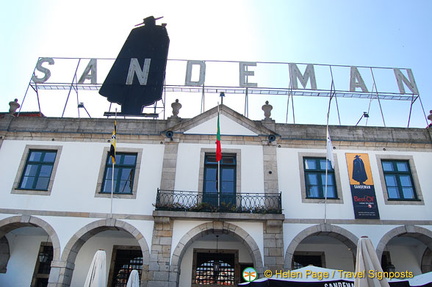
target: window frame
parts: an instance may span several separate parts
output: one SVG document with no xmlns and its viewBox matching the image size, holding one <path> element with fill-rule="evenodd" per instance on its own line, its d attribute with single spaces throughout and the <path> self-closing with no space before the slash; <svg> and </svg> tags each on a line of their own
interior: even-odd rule
<svg viewBox="0 0 432 287">
<path fill-rule="evenodd" d="M 295 262 L 295 259 L 297 256 L 302 257 L 319 257 L 321 262 L 322 268 L 325 268 L 326 266 L 326 261 L 325 252 L 321 251 L 295 251 L 292 258 L 291 266 L 291 270 L 295 270 L 303 267 L 300 267 L 296 266 L 297 262 Z"/>
<path fill-rule="evenodd" d="M 193 250 L 191 282 L 191 287 L 206 286 L 222 286 L 218 284 L 202 284 L 196 283 L 197 270 L 198 266 L 198 254 L 225 254 L 233 256 L 234 264 L 233 269 L 234 267 L 234 279 L 233 277 L 234 285 L 225 285 L 228 286 L 237 286 L 240 281 L 240 275 L 241 269 L 240 271 L 239 255 L 239 251 L 234 249 L 210 249 L 194 248 Z"/>
<path fill-rule="evenodd" d="M 223 155 L 232 155 L 236 157 L 236 181 L 235 186 L 236 194 L 241 194 L 241 150 L 239 149 L 231 149 L 225 148 L 223 151 Z M 203 195 L 204 185 L 204 183 L 205 158 L 207 154 L 215 154 L 215 149 L 211 149 L 203 148 L 200 152 L 200 162 L 198 182 L 198 192 L 202 198 Z"/>
<path fill-rule="evenodd" d="M 31 286 L 36 286 L 39 280 L 46 280 L 47 283 L 48 281 L 51 270 L 51 264 L 53 260 L 53 252 L 54 254 L 52 243 L 50 242 L 41 242 L 40 245 L 39 250 L 35 264 L 34 270 L 32 278 L 32 282 Z M 47 257 L 47 261 L 45 262 L 40 262 L 39 256 L 41 252 L 45 253 Z M 41 266 L 48 269 L 48 273 L 44 273 L 40 271 Z"/>
<path fill-rule="evenodd" d="M 141 280 L 143 275 L 143 271 L 144 257 L 141 249 L 139 246 L 121 245 L 114 245 L 112 249 L 111 261 L 110 264 L 108 277 L 107 286 L 112 286 L 116 276 L 115 271 L 117 256 L 118 252 L 129 251 L 140 253 L 141 253 L 141 257 L 143 262 L 140 266 L 140 268 L 134 269 L 138 271 L 140 280 Z M 125 284 L 121 284 L 125 286 L 126 286 L 126 282 Z M 129 277 L 130 273 L 130 271 L 128 275 Z M 133 264 L 128 264 L 131 265 Z"/>
<path fill-rule="evenodd" d="M 226 204 L 232 204 L 236 205 L 236 198 L 237 192 L 236 188 L 237 176 L 237 155 L 232 153 L 224 153 L 220 162 L 220 174 L 216 176 L 216 180 L 215 184 L 217 184 L 219 179 L 221 179 L 220 185 L 221 189 L 219 192 L 216 187 L 216 193 L 212 192 L 206 188 L 206 184 L 207 170 L 216 168 L 216 174 L 218 165 L 215 158 L 215 153 L 205 153 L 204 158 L 204 175 L 203 182 L 204 180 L 203 189 L 203 203 L 204 199 L 208 199 L 204 202 L 215 205 L 211 203 L 211 199 L 216 200 L 216 206 L 219 199 L 221 205 Z M 229 181 L 221 178 L 223 174 L 223 170 L 229 170 L 233 171 L 233 183 L 232 181 L 233 194 L 225 192 L 227 191 L 223 189 L 224 183 Z M 233 162 L 224 162 L 228 159 L 233 159 Z M 231 196 L 231 199 L 227 202 L 223 199 L 229 199 Z M 214 161 L 210 161 L 210 158 L 214 159 Z M 210 202 L 206 201 L 210 198 Z"/>
<path fill-rule="evenodd" d="M 62 146 L 38 145 L 26 145 L 20 163 L 14 182 L 12 191 L 10 192 L 13 194 L 20 194 L 41 195 L 45 195 L 47 196 L 51 194 L 52 189 L 56 175 L 57 170 L 62 150 Z M 31 151 L 56 151 L 56 157 L 52 166 L 52 169 L 47 189 L 35 189 L 19 188 L 26 169 Z"/>
<path fill-rule="evenodd" d="M 139 180 L 140 169 L 141 163 L 142 153 L 142 149 L 138 149 L 120 148 L 117 147 L 116 152 L 117 154 L 121 153 L 122 154 L 136 154 L 135 172 L 134 174 L 132 192 L 123 194 L 121 193 L 113 193 L 113 198 L 118 198 L 135 199 L 137 195 L 137 187 Z M 101 161 L 98 179 L 95 192 L 95 197 L 108 198 L 112 197 L 110 192 L 102 192 L 102 188 L 104 183 L 104 178 L 106 170 L 107 164 L 109 161 L 109 151 L 110 147 L 105 147 L 103 151 L 103 156 L 101 157 Z"/>
<path fill-rule="evenodd" d="M 400 155 L 397 156 L 393 155 L 376 155 L 378 166 L 383 196 L 384 196 L 384 200 L 386 205 L 401 205 L 399 204 L 408 205 L 424 205 L 423 197 L 418 178 L 418 176 L 413 157 L 412 156 Z M 416 195 L 416 199 L 403 199 L 405 198 L 399 199 L 389 198 L 385 176 L 386 174 L 383 169 L 382 164 L 383 161 L 404 161 L 408 162 L 409 169 L 413 187 Z"/>
<path fill-rule="evenodd" d="M 320 198 L 311 198 L 307 197 L 306 180 L 305 164 L 304 159 L 308 158 L 325 159 L 327 155 L 324 153 L 298 153 L 299 166 L 300 178 L 301 191 L 302 203 L 322 203 L 325 199 L 324 197 Z M 327 198 L 328 203 L 337 204 L 343 204 L 343 196 L 342 187 L 340 179 L 339 168 L 336 154 L 334 154 L 334 166 L 333 170 L 334 178 L 336 189 L 336 198 Z"/>
</svg>

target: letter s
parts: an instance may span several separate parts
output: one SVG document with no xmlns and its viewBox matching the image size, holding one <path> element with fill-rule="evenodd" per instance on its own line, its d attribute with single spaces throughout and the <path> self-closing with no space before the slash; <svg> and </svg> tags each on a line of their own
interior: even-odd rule
<svg viewBox="0 0 432 287">
<path fill-rule="evenodd" d="M 38 61 L 35 69 L 43 73 L 45 75 L 39 79 L 34 72 L 32 78 L 33 82 L 38 83 L 43 83 L 47 81 L 50 78 L 51 74 L 50 70 L 42 66 L 42 65 L 44 62 L 48 62 L 49 65 L 53 65 L 54 63 L 54 59 L 52 58 L 40 58 Z"/>
</svg>

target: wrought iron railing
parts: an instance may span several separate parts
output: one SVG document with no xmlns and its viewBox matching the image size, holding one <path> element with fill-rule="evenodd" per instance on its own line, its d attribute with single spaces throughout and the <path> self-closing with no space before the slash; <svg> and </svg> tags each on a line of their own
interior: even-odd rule
<svg viewBox="0 0 432 287">
<path fill-rule="evenodd" d="M 281 197 L 281 193 L 240 193 L 231 196 L 229 195 L 205 194 L 191 191 L 169 190 L 164 190 L 158 189 L 155 207 L 156 210 L 181 211 L 204 212 L 220 212 L 243 213 L 277 214 L 282 214 Z"/>
</svg>

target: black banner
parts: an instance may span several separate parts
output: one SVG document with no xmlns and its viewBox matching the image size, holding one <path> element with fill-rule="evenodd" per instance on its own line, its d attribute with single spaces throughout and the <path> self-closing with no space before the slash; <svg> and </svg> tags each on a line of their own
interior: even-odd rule
<svg viewBox="0 0 432 287">
<path fill-rule="evenodd" d="M 362 153 L 347 153 L 346 156 L 348 170 L 350 181 L 351 192 L 355 217 L 357 219 L 380 219 L 372 175 L 368 154 Z"/>
</svg>

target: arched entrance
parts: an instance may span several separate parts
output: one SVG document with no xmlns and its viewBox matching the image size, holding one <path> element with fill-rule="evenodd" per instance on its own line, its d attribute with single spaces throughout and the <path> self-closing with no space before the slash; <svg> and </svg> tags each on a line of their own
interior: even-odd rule
<svg viewBox="0 0 432 287">
<path fill-rule="evenodd" d="M 311 264 L 334 269 L 343 269 L 349 271 L 353 271 L 356 251 L 356 245 L 358 238 L 350 232 L 340 227 L 329 224 L 322 224 L 309 227 L 298 234 L 291 242 L 286 250 L 284 268 L 290 270 L 306 265 Z"/>
<path fill-rule="evenodd" d="M 432 271 L 432 231 L 422 227 L 410 225 L 406 225 L 397 227 L 391 230 L 384 235 L 377 246 L 377 253 L 380 259 L 383 255 L 386 261 L 391 263 L 397 271 L 404 271 L 408 270 L 416 275 Z"/>
<path fill-rule="evenodd" d="M 193 280 L 200 276 L 197 272 L 197 268 L 203 268 L 210 263 L 215 261 L 219 261 L 223 264 L 230 265 L 232 261 L 236 266 L 235 272 L 240 272 L 242 267 L 246 265 L 253 265 L 260 275 L 263 271 L 263 265 L 262 256 L 258 246 L 255 241 L 245 230 L 238 226 L 230 223 L 213 221 L 199 225 L 189 231 L 182 237 L 174 250 L 172 257 L 171 271 L 177 275 L 170 277 L 177 281 L 177 286 L 190 286 L 194 284 Z M 216 259 L 210 256 L 206 259 L 206 254 L 210 254 L 218 257 Z M 230 278 L 226 284 L 231 283 Z M 209 267 L 214 271 L 214 266 Z M 239 281 L 236 276 L 235 280 Z M 240 275 L 239 273 L 234 276 Z"/>
<path fill-rule="evenodd" d="M 149 250 L 148 245 L 143 235 L 132 225 L 123 221 L 112 219 L 105 219 L 96 221 L 87 225 L 79 230 L 66 245 L 61 259 L 62 263 L 59 272 L 59 276 L 57 280 L 60 284 L 55 286 L 82 286 L 84 282 L 92 259 L 95 252 L 99 249 L 105 250 L 107 254 L 107 265 L 110 271 L 108 286 L 111 286 L 111 282 L 118 280 L 123 280 L 123 278 L 117 279 L 119 275 L 115 266 L 118 259 L 117 255 L 121 249 L 124 254 L 129 250 L 138 250 L 142 258 L 142 272 L 141 281 L 144 282 L 141 286 L 146 286 L 149 262 Z M 126 258 L 126 264 L 131 261 Z M 133 253 L 131 258 L 137 257 Z M 124 270 L 119 271 L 124 272 Z"/>
<path fill-rule="evenodd" d="M 60 254 L 60 245 L 58 237 L 52 226 L 45 221 L 37 217 L 26 215 L 19 215 L 0 220 L 0 272 L 3 276 L 0 276 L 0 286 L 12 286 L 18 284 L 24 286 L 28 286 L 42 282 L 47 283 L 53 275 L 50 269 L 51 264 L 59 260 Z"/>
</svg>

